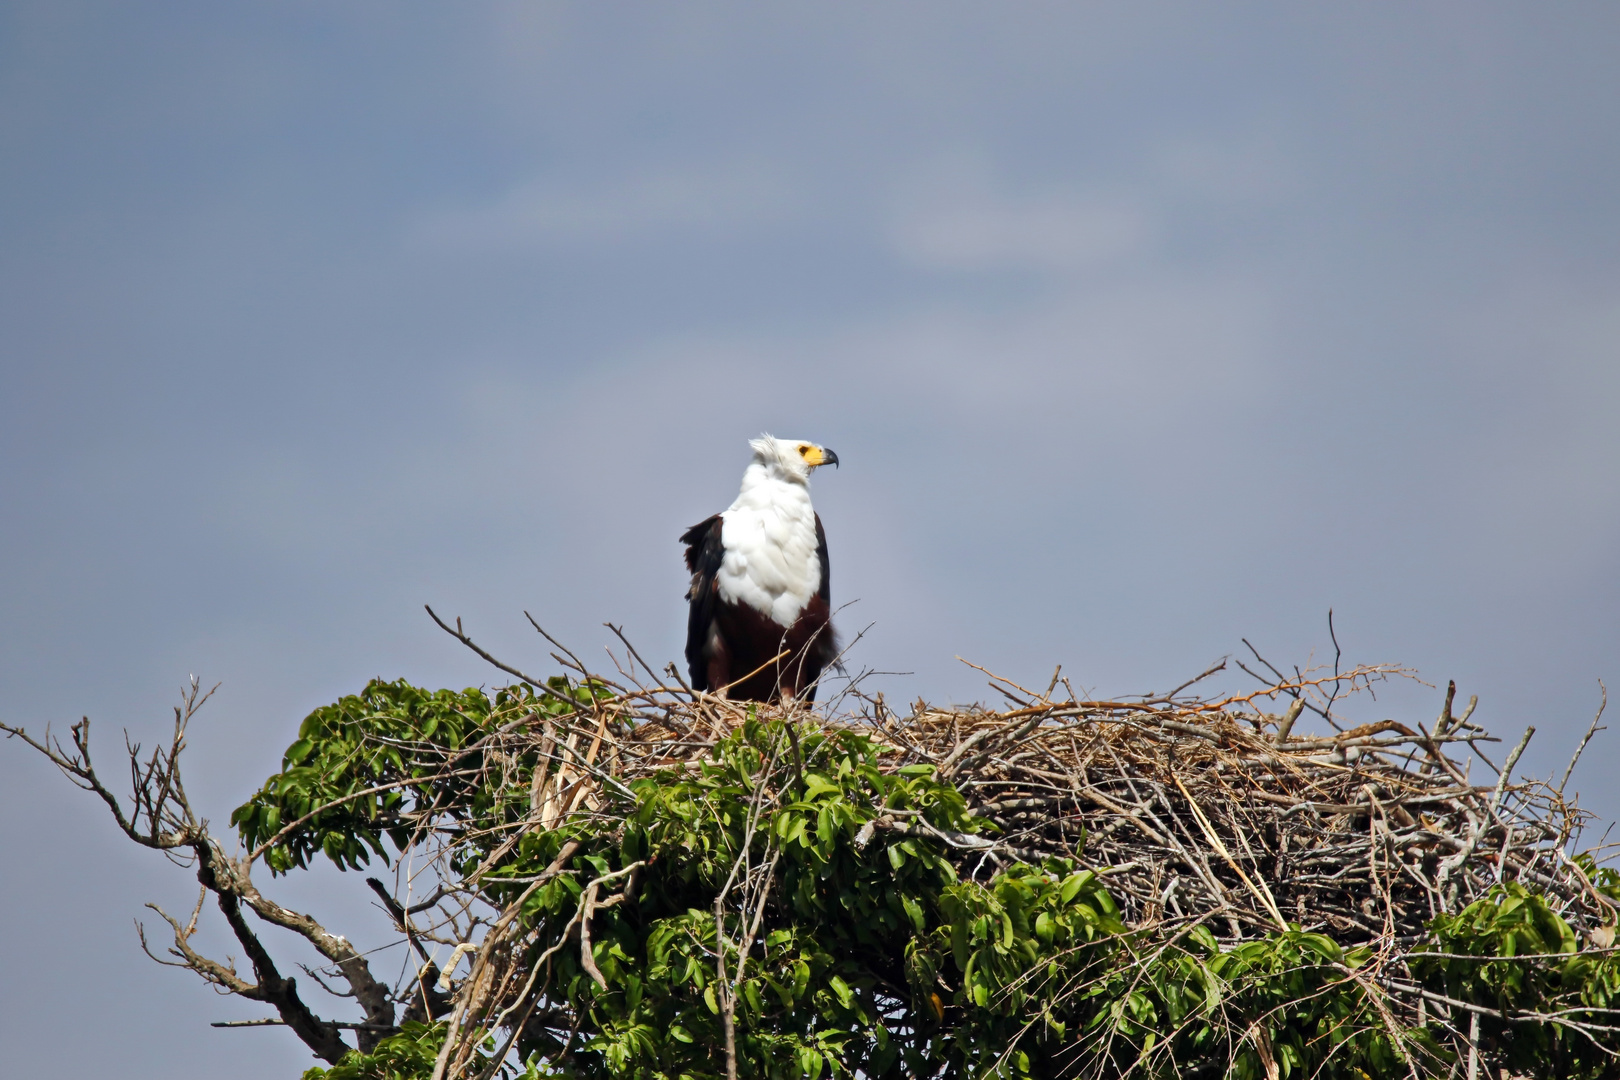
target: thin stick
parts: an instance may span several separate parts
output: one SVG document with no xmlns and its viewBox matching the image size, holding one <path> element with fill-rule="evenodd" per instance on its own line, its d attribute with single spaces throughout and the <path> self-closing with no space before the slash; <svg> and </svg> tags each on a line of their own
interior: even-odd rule
<svg viewBox="0 0 1620 1080">
<path fill-rule="evenodd" d="M 1573 755 L 1556 789 L 1558 793 L 1562 794 L 1569 779 L 1588 744 L 1598 730 L 1607 730 L 1599 727 L 1599 722 L 1606 708 L 1607 697 L 1605 684 L 1600 678 L 1601 698 L 1600 705 L 1594 718 Z"/>
</svg>

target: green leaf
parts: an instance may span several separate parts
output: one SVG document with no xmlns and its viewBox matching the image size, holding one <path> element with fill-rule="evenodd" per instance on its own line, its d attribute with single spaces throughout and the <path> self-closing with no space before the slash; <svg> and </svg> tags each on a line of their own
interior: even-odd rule
<svg viewBox="0 0 1620 1080">
<path fill-rule="evenodd" d="M 842 791 L 838 786 L 817 773 L 806 773 L 804 777 L 805 781 L 805 797 L 808 802 L 822 795 L 829 794 L 837 795 Z"/>
<path fill-rule="evenodd" d="M 1070 903 L 1079 893 L 1085 882 L 1087 875 L 1076 873 L 1069 876 L 1063 881 L 1060 892 L 1060 901 L 1064 904 Z"/>
<path fill-rule="evenodd" d="M 923 933 L 926 928 L 926 919 L 921 905 L 910 894 L 902 894 L 901 899 L 902 906 L 917 933 Z"/>
</svg>

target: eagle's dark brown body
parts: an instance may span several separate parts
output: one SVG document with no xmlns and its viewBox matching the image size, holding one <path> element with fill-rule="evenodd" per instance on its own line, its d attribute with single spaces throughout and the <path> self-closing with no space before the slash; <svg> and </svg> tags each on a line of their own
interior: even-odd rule
<svg viewBox="0 0 1620 1080">
<path fill-rule="evenodd" d="M 814 519 L 820 566 L 819 586 L 790 626 L 782 626 L 766 614 L 745 603 L 728 601 L 721 596 L 718 575 L 724 556 L 722 515 L 715 515 L 685 531 L 680 540 L 686 546 L 685 561 L 692 574 L 686 658 L 693 687 L 740 700 L 768 702 L 788 697 L 813 703 L 821 674 L 838 654 L 831 623 L 828 551 L 819 516 Z"/>
</svg>

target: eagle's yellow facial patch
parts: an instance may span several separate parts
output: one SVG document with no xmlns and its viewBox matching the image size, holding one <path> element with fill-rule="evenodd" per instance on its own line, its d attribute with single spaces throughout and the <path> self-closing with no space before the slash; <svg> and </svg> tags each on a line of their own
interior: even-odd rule
<svg viewBox="0 0 1620 1080">
<path fill-rule="evenodd" d="M 797 449 L 806 463 L 812 467 L 816 467 L 826 463 L 825 451 L 821 447 L 806 443 L 800 443 Z"/>
</svg>

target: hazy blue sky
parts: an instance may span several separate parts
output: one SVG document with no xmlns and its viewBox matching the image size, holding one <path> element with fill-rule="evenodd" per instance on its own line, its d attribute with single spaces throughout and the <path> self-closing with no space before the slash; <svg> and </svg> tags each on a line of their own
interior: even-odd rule
<svg viewBox="0 0 1620 1080">
<path fill-rule="evenodd" d="M 151 742 L 189 672 L 224 685 L 194 732 L 189 783 L 216 823 L 274 766 L 303 714 L 378 675 L 460 686 L 495 679 L 421 614 L 426 601 L 526 667 L 548 666 L 524 608 L 583 653 L 601 655 L 603 620 L 622 622 L 650 659 L 678 657 L 685 623 L 678 533 L 731 500 L 753 435 L 766 430 L 835 447 L 844 467 L 815 480 L 846 634 L 872 623 L 854 662 L 890 671 L 888 694 L 971 701 L 983 683 L 956 655 L 1035 681 L 1057 663 L 1099 694 L 1164 689 L 1251 640 L 1281 662 L 1322 659 L 1330 605 L 1349 661 L 1399 660 L 1482 698 L 1478 719 L 1512 736 L 1534 722 L 1531 770 L 1559 768 L 1620 666 L 1620 15 L 1615 4 L 707 4 L 85 3 L 0 3 L 0 713 L 14 723 L 94 719 L 103 762 L 114 767 L 120 726 Z M 16 744 L 0 745 L 0 1042 L 15 1076 L 292 1077 L 311 1062 L 290 1034 L 207 1029 L 206 1020 L 261 1015 L 139 955 L 131 926 L 147 900 L 186 909 L 195 896 L 189 875 L 115 838 L 104 812 Z M 360 942 L 385 936 L 359 882 L 328 873 L 280 893 Z M 1578 785 L 1599 813 L 1620 814 L 1620 737 L 1605 737 Z M 1363 718 L 1431 719 L 1440 693 L 1414 685 L 1357 706 Z"/>
</svg>

